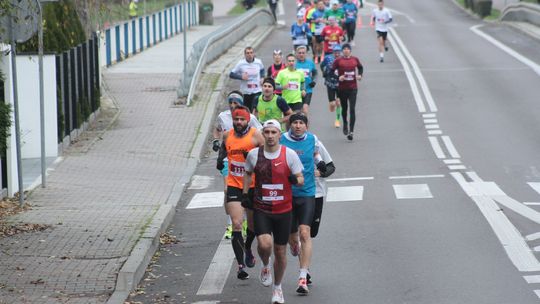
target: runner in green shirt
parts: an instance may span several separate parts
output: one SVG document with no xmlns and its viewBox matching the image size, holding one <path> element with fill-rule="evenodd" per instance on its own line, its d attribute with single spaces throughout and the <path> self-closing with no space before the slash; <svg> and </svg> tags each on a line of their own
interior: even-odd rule
<svg viewBox="0 0 540 304">
<path fill-rule="evenodd" d="M 282 130 L 286 131 L 285 124 L 288 120 L 289 116 L 293 113 L 286 101 L 281 96 L 274 94 L 275 86 L 275 81 L 270 77 L 264 79 L 262 86 L 262 93 L 259 97 L 255 102 L 253 106 L 254 107 L 253 114 L 256 115 L 259 121 L 264 123 L 266 121 L 271 119 L 275 119 L 281 123 Z"/>
<path fill-rule="evenodd" d="M 295 55 L 289 54 L 287 57 L 287 68 L 279 72 L 275 80 L 277 88 L 282 90 L 282 96 L 287 102 L 287 103 L 294 112 L 299 111 L 303 109 L 302 97 L 306 95 L 305 86 L 304 88 L 305 79 L 304 72 L 296 70 L 296 60 Z"/>
<path fill-rule="evenodd" d="M 331 9 L 327 10 L 326 11 L 324 15 L 324 19 L 328 20 L 329 16 L 333 16 L 335 17 L 338 24 L 341 25 L 345 18 L 345 14 L 343 10 L 339 7 L 339 2 L 336 0 L 334 0 L 332 3 Z"/>
</svg>

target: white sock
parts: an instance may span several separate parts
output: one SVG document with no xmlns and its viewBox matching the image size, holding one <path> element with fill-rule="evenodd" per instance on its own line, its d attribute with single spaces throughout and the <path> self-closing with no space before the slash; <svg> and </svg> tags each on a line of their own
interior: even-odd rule
<svg viewBox="0 0 540 304">
<path fill-rule="evenodd" d="M 380 54 L 380 58 L 384 58 L 384 54 L 382 51 Z"/>
<path fill-rule="evenodd" d="M 308 270 L 306 269 L 301 268 L 300 271 L 300 278 L 306 278 L 307 276 Z"/>
<path fill-rule="evenodd" d="M 274 289 L 282 290 L 280 289 L 282 289 L 281 284 L 275 285 L 274 283 Z"/>
</svg>

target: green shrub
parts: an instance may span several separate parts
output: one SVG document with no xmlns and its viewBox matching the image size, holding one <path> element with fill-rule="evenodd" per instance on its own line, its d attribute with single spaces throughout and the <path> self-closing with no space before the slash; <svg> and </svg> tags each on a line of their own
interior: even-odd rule
<svg viewBox="0 0 540 304">
<path fill-rule="evenodd" d="M 84 29 L 71 0 L 61 0 L 58 2 L 44 3 L 43 6 L 44 52 L 60 53 L 80 44 L 87 40 L 85 34 Z M 36 33 L 31 39 L 24 43 L 17 45 L 17 52 L 37 52 L 38 48 L 38 38 Z"/>
<path fill-rule="evenodd" d="M 0 72 L 0 158 L 5 158 L 5 154 L 7 146 L 7 139 L 10 135 L 10 131 L 12 123 L 11 119 L 11 115 L 12 109 L 10 104 L 5 104 L 4 89 L 5 91 L 4 83 L 4 79 L 1 69 Z"/>
</svg>

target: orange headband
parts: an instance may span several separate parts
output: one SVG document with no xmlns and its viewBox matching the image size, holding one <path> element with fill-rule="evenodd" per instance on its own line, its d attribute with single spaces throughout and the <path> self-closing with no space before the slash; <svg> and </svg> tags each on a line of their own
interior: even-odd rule
<svg viewBox="0 0 540 304">
<path fill-rule="evenodd" d="M 250 114 L 248 109 L 244 107 L 237 107 L 234 111 L 232 116 L 234 117 L 241 116 L 245 118 L 245 120 L 249 122 L 250 120 Z"/>
</svg>

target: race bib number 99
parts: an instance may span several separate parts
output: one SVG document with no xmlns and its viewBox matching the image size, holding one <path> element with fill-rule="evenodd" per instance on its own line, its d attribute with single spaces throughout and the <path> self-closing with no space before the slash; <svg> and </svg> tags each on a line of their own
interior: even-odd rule
<svg viewBox="0 0 540 304">
<path fill-rule="evenodd" d="M 284 200 L 283 191 L 283 184 L 263 184 L 262 187 L 262 199 L 265 201 L 279 201 Z"/>
</svg>

